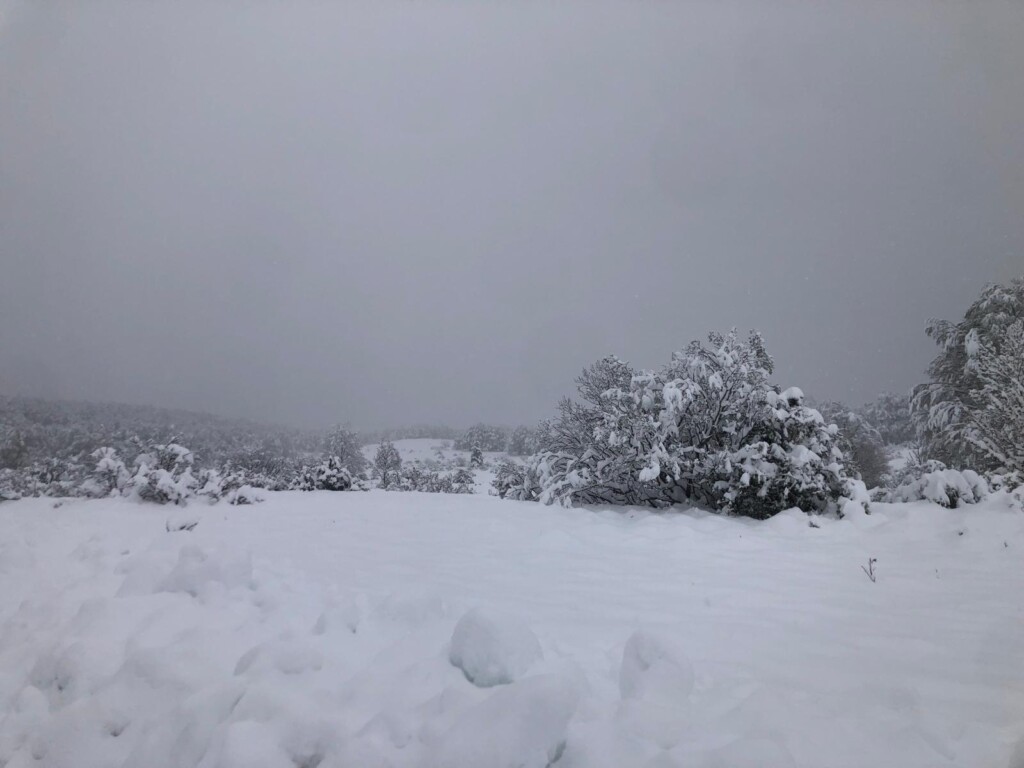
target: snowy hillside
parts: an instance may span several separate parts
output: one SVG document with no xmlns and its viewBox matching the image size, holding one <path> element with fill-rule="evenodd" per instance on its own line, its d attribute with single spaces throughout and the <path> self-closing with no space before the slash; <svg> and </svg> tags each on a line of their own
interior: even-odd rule
<svg viewBox="0 0 1024 768">
<path fill-rule="evenodd" d="M 414 465 L 426 470 L 437 471 L 447 471 L 460 467 L 470 467 L 471 450 L 461 450 L 453 448 L 453 441 L 429 438 L 409 438 L 392 441 L 400 456 L 404 466 Z M 498 462 L 509 458 L 506 453 L 483 451 L 484 467 L 473 469 L 476 493 L 489 494 L 494 476 L 494 469 Z M 362 447 L 368 462 L 372 462 L 379 445 L 374 443 Z"/>
<path fill-rule="evenodd" d="M 975 768 L 1017 766 L 1024 755 L 1024 515 L 998 493 L 979 505 L 949 511 L 928 503 L 875 506 L 874 514 L 837 520 L 788 511 L 764 523 L 694 512 L 664 514 L 561 509 L 486 497 L 376 492 L 364 493 L 267 493 L 267 502 L 250 508 L 192 505 L 183 510 L 113 501 L 27 499 L 0 505 L 0 766 L 12 767 L 193 766 L 232 768 L 379 766 L 536 766 L 628 768 L 632 766 Z M 876 558 L 874 583 L 866 574 L 869 558 Z M 167 530 L 198 521 L 192 532 Z"/>
</svg>

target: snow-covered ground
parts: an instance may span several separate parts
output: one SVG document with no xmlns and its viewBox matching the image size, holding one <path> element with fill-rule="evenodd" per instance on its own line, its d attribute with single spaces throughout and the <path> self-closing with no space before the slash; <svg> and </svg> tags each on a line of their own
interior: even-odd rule
<svg viewBox="0 0 1024 768">
<path fill-rule="evenodd" d="M 1019 768 L 1024 758 L 1024 517 L 1000 496 L 968 509 L 944 510 L 927 503 L 876 506 L 874 514 L 836 521 L 787 512 L 764 524 L 690 512 L 665 515 L 551 508 L 487 497 L 375 492 L 365 493 L 273 493 L 258 507 L 195 506 L 179 511 L 116 500 L 64 502 L 32 498 L 0 506 L 0 766 L 272 768 L 582 766 L 885 768 Z M 176 526 L 198 519 L 193 531 L 166 532 L 169 514 Z M 877 557 L 875 583 L 861 568 Z"/>
</svg>

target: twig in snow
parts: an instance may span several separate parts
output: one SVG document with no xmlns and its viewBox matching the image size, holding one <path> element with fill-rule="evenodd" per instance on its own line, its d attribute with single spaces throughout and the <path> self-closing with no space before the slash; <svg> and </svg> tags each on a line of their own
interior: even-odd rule
<svg viewBox="0 0 1024 768">
<path fill-rule="evenodd" d="M 867 567 L 861 566 L 862 570 L 867 574 L 872 583 L 876 583 L 875 564 L 878 558 L 869 558 L 868 565 Z"/>
</svg>

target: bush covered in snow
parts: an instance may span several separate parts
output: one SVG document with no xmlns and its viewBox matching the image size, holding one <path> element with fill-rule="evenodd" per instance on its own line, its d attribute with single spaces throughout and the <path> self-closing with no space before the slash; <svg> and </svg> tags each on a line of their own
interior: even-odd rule
<svg viewBox="0 0 1024 768">
<path fill-rule="evenodd" d="M 328 456 L 317 464 L 306 467 L 300 476 L 296 484 L 296 489 L 306 491 L 322 490 L 333 491 L 346 491 L 353 488 L 353 476 L 337 456 Z"/>
<path fill-rule="evenodd" d="M 973 504 L 982 501 L 990 492 L 989 484 L 982 476 L 971 470 L 957 470 L 949 468 L 937 460 L 912 461 L 891 479 L 889 488 L 876 491 L 874 497 L 877 501 L 894 502 L 906 502 L 927 500 L 947 508 L 955 508 L 963 504 Z"/>
<path fill-rule="evenodd" d="M 557 419 L 542 425 L 539 435 L 541 450 L 520 469 L 510 463 L 500 466 L 493 487 L 503 497 L 566 504 L 636 504 L 660 507 L 684 501 L 735 514 L 763 519 L 792 506 L 815 512 L 837 509 L 839 500 L 848 494 L 852 477 L 838 439 L 838 428 L 803 403 L 803 393 L 795 387 L 782 392 L 768 381 L 773 365 L 759 334 L 752 333 L 745 342 L 733 331 L 726 335 L 710 333 L 708 346 L 695 341 L 658 372 L 637 371 L 615 357 L 605 358 L 584 371 L 577 381 L 580 400 L 563 399 Z"/>
<path fill-rule="evenodd" d="M 388 487 L 392 490 L 436 493 L 473 494 L 475 485 L 472 471 L 461 469 L 446 473 L 428 470 L 415 465 L 410 465 L 402 468 L 398 481 Z"/>
</svg>

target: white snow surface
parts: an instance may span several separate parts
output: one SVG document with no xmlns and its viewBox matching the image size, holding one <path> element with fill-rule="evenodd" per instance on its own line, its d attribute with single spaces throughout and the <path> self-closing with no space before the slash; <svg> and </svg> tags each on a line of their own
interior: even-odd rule
<svg viewBox="0 0 1024 768">
<path fill-rule="evenodd" d="M 953 511 L 926 502 L 886 505 L 836 521 L 790 511 L 763 523 L 699 513 L 562 509 L 489 497 L 371 491 L 367 493 L 270 493 L 260 506 L 189 506 L 199 523 L 191 531 L 167 529 L 168 509 L 116 499 L 98 501 L 30 499 L 0 504 L 0 767 L 9 768 L 181 767 L 228 768 L 582 767 L 861 768 L 865 766 L 1019 768 L 1024 752 L 1024 515 L 1001 494 Z M 508 664 L 526 652 L 504 684 L 476 687 L 450 659 L 460 618 L 466 630 L 460 654 Z M 875 583 L 861 569 L 875 557 Z M 523 651 L 533 637 L 543 653 Z"/>
</svg>

